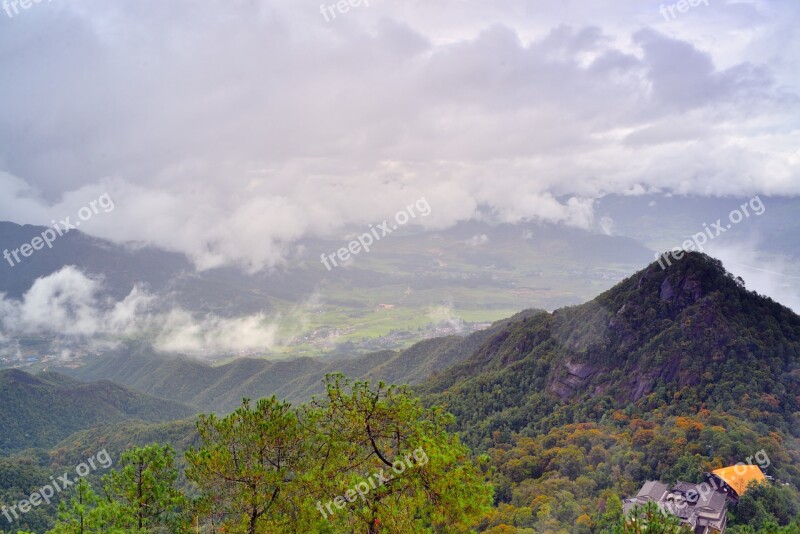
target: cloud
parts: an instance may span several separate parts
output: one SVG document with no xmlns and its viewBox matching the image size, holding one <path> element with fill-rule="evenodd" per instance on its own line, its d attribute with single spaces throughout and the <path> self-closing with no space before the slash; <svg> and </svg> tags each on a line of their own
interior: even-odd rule
<svg viewBox="0 0 800 534">
<path fill-rule="evenodd" d="M 486 234 L 480 234 L 479 235 L 475 235 L 468 239 L 465 243 L 468 247 L 478 247 L 488 242 L 489 238 Z"/>
<path fill-rule="evenodd" d="M 593 227 L 593 200 L 605 194 L 660 192 L 705 195 L 800 195 L 797 62 L 795 25 L 800 8 L 792 3 L 741 2 L 694 10 L 667 24 L 654 6 L 631 0 L 574 9 L 559 3 L 528 0 L 413 2 L 378 2 L 325 23 L 317 3 L 269 0 L 188 2 L 74 0 L 38 6 L 0 24 L 0 92 L 8 104 L 0 112 L 0 219 L 47 225 L 107 191 L 116 203 L 115 211 L 86 225 L 88 233 L 118 241 L 139 241 L 187 254 L 200 269 L 235 263 L 250 271 L 280 266 L 300 238 L 335 235 L 343 229 L 382 221 L 422 196 L 430 202 L 432 214 L 411 223 L 440 228 L 488 214 L 500 221 L 542 220 L 585 228 Z"/>
<path fill-rule="evenodd" d="M 152 339 L 154 348 L 162 351 L 204 356 L 233 352 L 262 353 L 275 348 L 278 343 L 278 321 L 262 313 L 235 318 L 222 318 L 212 314 L 198 317 L 181 308 L 161 309 L 158 298 L 137 285 L 125 299 L 116 302 L 103 297 L 103 285 L 100 280 L 92 279 L 74 267 L 68 266 L 50 275 L 37 279 L 21 300 L 9 299 L 0 293 L 0 342 L 16 346 L 16 340 L 25 335 L 48 335 L 85 341 L 108 347 L 125 338 Z M 292 318 L 298 321 L 301 314 L 299 309 L 292 312 Z M 8 347 L 4 347 L 3 353 L 8 353 Z"/>
<path fill-rule="evenodd" d="M 189 313 L 183 310 L 173 310 L 163 318 L 163 325 L 154 343 L 154 347 L 161 351 L 191 354 L 204 354 L 237 351 L 252 353 L 272 349 L 276 344 L 278 326 L 270 321 L 263 313 L 240 318 L 224 318 L 210 316 L 198 321 Z"/>
<path fill-rule="evenodd" d="M 786 259 L 766 254 L 759 249 L 755 240 L 751 240 L 747 242 L 719 244 L 715 242 L 709 249 L 709 253 L 722 261 L 725 268 L 734 275 L 742 277 L 748 289 L 767 296 L 791 309 L 796 313 L 800 313 L 800 272 L 797 271 L 795 263 Z"/>
<path fill-rule="evenodd" d="M 99 282 L 89 278 L 73 267 L 65 267 L 59 271 L 45 277 L 36 280 L 21 301 L 3 301 L 3 313 L 2 318 L 4 327 L 9 330 L 27 333 L 59 333 L 69 336 L 92 336 L 104 329 L 100 311 L 97 307 L 98 301 Z"/>
</svg>

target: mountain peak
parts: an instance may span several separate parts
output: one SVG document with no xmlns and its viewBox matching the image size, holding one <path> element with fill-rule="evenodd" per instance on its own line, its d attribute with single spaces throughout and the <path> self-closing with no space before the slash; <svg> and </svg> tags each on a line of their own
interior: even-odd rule
<svg viewBox="0 0 800 534">
<path fill-rule="evenodd" d="M 525 397 L 533 392 L 563 402 L 622 407 L 632 403 L 653 405 L 674 403 L 674 396 L 692 391 L 697 403 L 734 409 L 730 402 L 730 389 L 764 393 L 768 387 L 781 392 L 780 399 L 791 414 L 797 409 L 800 395 L 794 374 L 800 353 L 800 317 L 786 307 L 744 288 L 743 283 L 725 270 L 721 262 L 704 254 L 691 252 L 663 267 L 656 262 L 589 302 L 513 324 L 495 334 L 462 365 L 451 370 L 448 378 L 432 382 L 429 392 L 441 392 L 461 380 L 457 388 L 465 397 L 492 390 L 495 383 L 505 395 Z M 764 409 L 757 400 L 753 400 L 749 409 Z M 764 375 L 772 377 L 770 386 L 764 386 Z"/>
<path fill-rule="evenodd" d="M 686 252 L 677 258 L 670 253 L 665 253 L 656 261 L 599 296 L 593 301 L 615 312 L 624 307 L 649 307 L 660 317 L 668 316 L 674 319 L 681 311 L 693 305 L 712 294 L 735 295 L 740 299 L 748 299 L 758 296 L 744 289 L 744 280 L 735 277 L 725 269 L 720 261 L 702 253 L 694 252 Z M 770 299 L 765 299 L 772 304 L 776 304 Z"/>
<path fill-rule="evenodd" d="M 639 280 L 639 288 L 647 285 L 648 281 L 659 283 L 658 295 L 661 301 L 671 301 L 682 307 L 697 301 L 710 292 L 724 288 L 733 290 L 734 286 L 743 287 L 743 282 L 737 283 L 731 274 L 727 272 L 720 261 L 705 254 L 694 252 L 688 252 L 677 258 L 670 253 L 666 253 L 644 270 Z"/>
</svg>

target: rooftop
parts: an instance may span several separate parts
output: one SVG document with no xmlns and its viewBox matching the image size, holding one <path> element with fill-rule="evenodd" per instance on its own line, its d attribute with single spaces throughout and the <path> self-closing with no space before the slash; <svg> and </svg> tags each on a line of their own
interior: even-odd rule
<svg viewBox="0 0 800 534">
<path fill-rule="evenodd" d="M 746 491 L 748 486 L 751 482 L 756 481 L 760 483 L 765 481 L 766 479 L 759 466 L 755 465 L 750 465 L 738 464 L 738 465 L 722 468 L 711 472 L 728 485 L 732 489 L 736 492 L 737 496 L 742 496 Z"/>
</svg>

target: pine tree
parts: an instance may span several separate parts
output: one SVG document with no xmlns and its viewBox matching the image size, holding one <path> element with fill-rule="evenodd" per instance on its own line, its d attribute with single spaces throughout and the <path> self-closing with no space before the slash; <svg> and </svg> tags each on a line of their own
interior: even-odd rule
<svg viewBox="0 0 800 534">
<path fill-rule="evenodd" d="M 178 474 L 175 464 L 175 454 L 171 446 L 154 444 L 141 448 L 134 448 L 121 455 L 120 469 L 104 477 L 106 494 L 110 500 L 106 505 L 114 517 L 114 525 L 127 531 L 150 532 L 159 529 L 175 533 L 190 532 L 187 514 L 189 508 L 187 499 L 175 486 Z"/>
</svg>

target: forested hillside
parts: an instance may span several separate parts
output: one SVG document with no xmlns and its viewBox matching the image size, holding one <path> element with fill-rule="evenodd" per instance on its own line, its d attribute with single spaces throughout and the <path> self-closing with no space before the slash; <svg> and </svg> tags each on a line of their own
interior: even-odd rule
<svg viewBox="0 0 800 534">
<path fill-rule="evenodd" d="M 188 417 L 198 412 L 193 408 L 147 395 L 107 381 L 84 383 L 57 373 L 44 373 L 34 376 L 19 370 L 1 370 L 0 375 L 0 406 L 4 407 L 0 412 L 0 453 L 35 447 L 49 448 L 74 432 L 101 424 L 129 420 L 138 420 L 146 422 L 168 421 Z"/>
<path fill-rule="evenodd" d="M 499 509 L 489 523 L 504 533 L 500 524 L 543 531 L 591 532 L 613 520 L 603 514 L 620 504 L 616 499 L 635 493 L 646 479 L 701 481 L 704 471 L 740 462 L 764 448 L 772 461 L 766 472 L 796 488 L 800 483 L 800 318 L 785 307 L 746 290 L 740 281 L 727 274 L 719 262 L 701 254 L 691 254 L 664 270 L 656 263 L 586 304 L 531 317 L 494 335 L 469 359 L 417 388 L 430 404 L 441 404 L 456 415 L 457 425 L 467 443 L 480 451 L 489 451 L 498 470 L 495 479 Z M 784 523 L 798 512 L 795 493 L 780 510 L 758 514 L 758 522 L 779 516 Z"/>
</svg>

